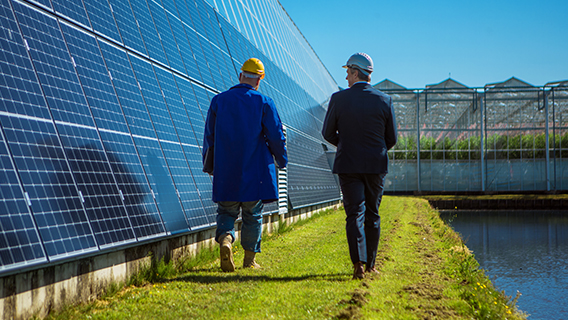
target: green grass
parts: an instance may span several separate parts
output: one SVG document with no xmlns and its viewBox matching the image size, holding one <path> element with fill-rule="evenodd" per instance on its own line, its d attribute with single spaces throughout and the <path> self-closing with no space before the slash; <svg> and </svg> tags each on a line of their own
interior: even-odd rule
<svg viewBox="0 0 568 320">
<path fill-rule="evenodd" d="M 439 217 L 423 198 L 385 197 L 381 206 L 382 230 L 377 265 L 382 274 L 359 281 L 351 280 L 352 268 L 349 258 L 345 234 L 345 214 L 342 210 L 325 212 L 312 218 L 281 229 L 275 234 L 263 237 L 262 252 L 257 258 L 262 270 L 242 269 L 243 249 L 235 245 L 237 269 L 235 273 L 224 273 L 219 269 L 218 249 L 204 251 L 196 258 L 174 264 L 157 261 L 143 270 L 120 289 L 114 286 L 109 294 L 92 303 L 67 308 L 58 314 L 50 314 L 50 319 L 355 319 L 422 319 L 426 318 L 477 319 L 522 319 L 523 315 L 515 310 L 515 301 L 494 289 L 473 258 L 464 248 L 460 239 Z"/>
</svg>

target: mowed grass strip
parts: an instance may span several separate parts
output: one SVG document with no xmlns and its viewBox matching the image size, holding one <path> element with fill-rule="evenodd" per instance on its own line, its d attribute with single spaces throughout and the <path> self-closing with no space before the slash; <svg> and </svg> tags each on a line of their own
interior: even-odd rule
<svg viewBox="0 0 568 320">
<path fill-rule="evenodd" d="M 122 288 L 116 286 L 104 297 L 92 303 L 68 308 L 58 314 L 50 315 L 51 319 L 428 319 L 523 319 L 524 315 L 515 310 L 515 301 L 494 289 L 458 236 L 440 220 L 438 213 L 429 206 L 426 200 L 408 197 L 385 197 L 381 206 L 382 229 L 377 264 L 380 274 L 361 281 L 352 281 L 352 267 L 349 257 L 345 232 L 345 214 L 343 210 L 330 210 L 285 228 L 278 233 L 263 237 L 262 252 L 256 256 L 262 270 L 242 269 L 243 252 L 237 243 L 235 250 L 236 273 L 224 273 L 219 269 L 218 248 L 180 265 L 156 264 L 143 279 L 139 277 Z"/>
</svg>

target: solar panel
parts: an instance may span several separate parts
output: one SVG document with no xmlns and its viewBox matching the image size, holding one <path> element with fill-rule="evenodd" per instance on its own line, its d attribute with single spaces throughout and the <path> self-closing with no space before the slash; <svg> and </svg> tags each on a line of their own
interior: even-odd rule
<svg viewBox="0 0 568 320">
<path fill-rule="evenodd" d="M 232 77 L 228 76 L 228 66 L 223 56 L 227 49 L 226 43 L 220 35 L 220 26 L 213 8 L 203 2 L 204 1 L 197 0 L 196 3 L 200 18 L 203 25 L 204 34 L 207 40 L 208 41 L 204 41 L 204 45 L 209 46 L 213 55 L 212 58 L 218 67 L 218 69 L 212 70 L 215 76 L 219 75 L 218 88 L 221 92 L 231 87 Z"/>
<path fill-rule="evenodd" d="M 72 27 L 62 24 L 62 29 L 69 51 L 75 62 L 75 69 L 79 77 L 85 95 L 97 127 L 126 133 L 128 130 L 125 119 L 115 94 L 111 81 L 112 73 L 107 70 L 104 60 L 95 37 L 84 33 Z"/>
<path fill-rule="evenodd" d="M 215 223 L 216 204 L 212 202 L 212 182 L 208 174 L 202 172 L 202 156 L 201 145 L 203 140 L 202 138 L 204 131 L 204 119 L 195 96 L 194 87 L 196 92 L 200 92 L 201 99 L 209 102 L 206 94 L 202 88 L 190 85 L 191 83 L 177 76 L 175 79 L 186 111 L 189 118 L 195 139 L 196 145 L 191 145 L 191 138 L 188 131 L 187 137 L 182 131 L 179 138 L 184 142 L 182 146 L 189 165 L 192 170 L 193 177 L 209 223 Z"/>
<path fill-rule="evenodd" d="M 154 198 L 141 163 L 132 137 L 128 134 L 124 134 L 103 130 L 99 130 L 100 134 L 110 164 L 119 189 L 119 193 L 122 198 L 136 236 L 139 239 L 143 239 L 157 236 L 165 234 L 165 229 L 157 208 Z"/>
<path fill-rule="evenodd" d="M 81 196 L 76 186 L 53 122 L 46 120 L 38 120 L 21 117 L 9 117 L 2 115 L 0 119 L 7 143 L 10 149 L 24 189 L 29 194 L 29 203 L 47 254 L 52 260 L 98 249 L 93 233 L 81 201 Z"/>
<path fill-rule="evenodd" d="M 289 198 L 293 208 L 297 208 L 328 201 L 333 197 L 332 199 L 336 200 L 340 199 L 339 188 L 333 176 L 323 148 L 320 142 L 289 129 L 287 131 L 287 143 L 289 160 L 288 171 L 288 176 Z"/>
<path fill-rule="evenodd" d="M 0 96 L 0 110 L 12 114 L 16 114 L 47 119 L 52 119 L 49 111 L 45 104 L 43 94 L 27 51 L 27 43 L 21 36 L 10 6 L 2 2 L 0 5 L 0 18 L 3 22 L 0 26 L 0 63 L 0 89 L 2 94 Z"/>
<path fill-rule="evenodd" d="M 54 120 L 84 125 L 93 126 L 94 122 L 87 105 L 74 68 L 75 63 L 69 54 L 64 41 L 57 21 L 52 17 L 42 14 L 33 8 L 14 2 L 14 7 L 24 39 L 29 47 L 29 51 L 37 74 Z"/>
<path fill-rule="evenodd" d="M 141 36 L 139 24 L 135 18 L 130 5 L 130 1 L 116 0 L 109 0 L 109 4 L 111 7 L 124 44 L 128 48 L 142 54 L 147 55 L 147 51 Z"/>
<path fill-rule="evenodd" d="M 84 127 L 60 125 L 58 130 L 74 179 L 98 244 L 102 247 L 106 245 L 135 240 L 133 231 L 120 196 L 119 190 L 115 180 L 98 134 L 96 130 Z"/>
<path fill-rule="evenodd" d="M 159 34 L 159 37 L 162 42 L 170 67 L 179 72 L 186 74 L 186 70 L 181 57 L 179 48 L 177 45 L 175 36 L 172 33 L 171 28 L 166 16 L 163 8 L 154 1 L 148 1 L 148 3 L 154 22 Z"/>
<path fill-rule="evenodd" d="M 215 73 L 218 67 L 214 70 L 210 69 L 217 67 L 211 62 L 212 55 L 204 37 L 203 25 L 197 12 L 197 9 L 194 1 L 175 0 L 178 5 L 178 10 L 180 10 L 180 15 L 184 18 L 184 22 L 193 29 L 191 31 L 186 29 L 188 38 L 192 44 L 193 52 L 196 58 L 204 83 L 213 88 L 217 88 L 217 83 L 218 79 Z"/>
<path fill-rule="evenodd" d="M 223 17 L 219 17 L 219 21 L 222 35 L 224 40 L 226 43 L 228 56 L 226 57 L 227 61 L 228 69 L 229 73 L 232 73 L 234 77 L 240 73 L 240 64 L 246 60 L 245 56 L 242 49 L 238 44 L 240 40 L 239 35 L 235 28 L 226 21 Z"/>
<path fill-rule="evenodd" d="M 104 42 L 100 42 L 100 47 L 104 57 L 107 69 L 112 77 L 112 82 L 129 129 L 132 134 L 151 137 L 155 137 L 155 133 L 147 110 L 141 95 L 139 84 L 135 77 L 126 53 Z"/>
<path fill-rule="evenodd" d="M 161 140 L 174 141 L 178 141 L 177 135 L 173 126 L 171 118 L 164 100 L 164 94 L 159 86 L 153 69 L 151 65 L 139 59 L 133 58 L 132 57 L 131 62 L 135 71 L 136 78 L 139 84 L 146 107 L 150 115 L 152 125 L 155 131 L 154 137 L 157 136 Z"/>
<path fill-rule="evenodd" d="M 38 4 L 42 6 L 51 11 L 52 10 L 52 6 L 50 0 L 31 0 L 30 2 Z"/>
<path fill-rule="evenodd" d="M 192 227 L 208 226 L 212 222 L 208 220 L 202 205 L 194 180 L 195 175 L 199 175 L 202 167 L 200 157 L 196 160 L 194 156 L 188 157 L 187 152 L 195 154 L 199 149 L 188 115 L 180 97 L 178 89 L 172 75 L 161 69 L 156 68 L 160 84 L 166 98 L 167 105 L 175 127 L 177 135 L 182 143 L 183 140 L 182 150 L 188 150 L 183 154 L 183 163 L 178 167 L 177 173 L 174 173 L 171 164 L 170 167 L 173 175 L 179 190 L 187 217 Z M 191 186 L 187 183 L 191 181 Z M 180 188 L 181 184 L 185 188 Z"/>
<path fill-rule="evenodd" d="M 161 41 L 160 36 L 157 32 L 157 30 L 151 15 L 146 0 L 130 0 L 132 10 L 134 14 L 135 21 L 140 29 L 144 43 L 150 58 L 154 59 L 167 66 L 168 64 Z M 132 21 L 128 22 L 132 24 Z"/>
<path fill-rule="evenodd" d="M 166 11 L 168 20 L 170 24 L 174 38 L 179 49 L 180 54 L 188 76 L 197 81 L 202 81 L 201 76 L 194 57 L 192 46 L 188 40 L 186 33 L 188 29 L 182 22 L 179 16 L 179 12 L 173 0 L 163 1 L 167 8 Z"/>
<path fill-rule="evenodd" d="M 152 193 L 160 212 L 163 221 L 167 231 L 173 233 L 188 230 L 188 226 L 174 182 L 170 173 L 159 142 L 155 139 L 143 137 L 133 137 L 147 177 L 151 187 Z M 173 157 L 176 155 L 168 153 L 168 156 Z"/>
<path fill-rule="evenodd" d="M 82 0 L 69 1 L 61 0 L 51 0 L 54 10 L 60 15 L 72 19 L 76 22 L 90 28 L 90 24 L 86 14 L 85 8 L 83 4 Z"/>
<path fill-rule="evenodd" d="M 3 200 L 0 204 L 0 271 L 7 269 L 12 269 L 17 268 L 23 265 L 29 265 L 46 261 L 45 253 L 34 221 L 29 210 L 28 203 L 28 196 L 21 188 L 20 183 L 5 142 L 2 132 L 0 131 L 1 142 L 0 143 L 0 181 L 2 181 L 0 188 L 0 195 Z"/>
<path fill-rule="evenodd" d="M 110 38 L 118 43 L 122 43 L 122 41 L 115 20 L 113 12 L 107 0 L 84 0 L 83 2 L 93 29 L 96 33 L 102 36 Z"/>
</svg>

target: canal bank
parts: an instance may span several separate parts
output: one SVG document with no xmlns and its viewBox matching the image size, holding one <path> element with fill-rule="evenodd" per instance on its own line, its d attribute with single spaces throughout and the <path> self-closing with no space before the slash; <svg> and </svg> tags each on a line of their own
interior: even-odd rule
<svg viewBox="0 0 568 320">
<path fill-rule="evenodd" d="M 439 214 L 425 200 L 412 197 L 396 197 L 386 196 L 381 206 L 381 239 L 377 262 L 380 275 L 368 277 L 362 281 L 353 281 L 345 234 L 345 214 L 343 210 L 329 211 L 288 226 L 269 236 L 264 236 L 262 253 L 257 256 L 262 270 L 240 269 L 243 253 L 237 243 L 235 258 L 238 269 L 233 273 L 220 272 L 217 252 L 204 252 L 197 260 L 177 261 L 167 265 L 156 263 L 150 269 L 121 287 L 117 286 L 104 298 L 91 303 L 69 308 L 61 313 L 50 315 L 56 319 L 114 319 L 118 318 L 163 319 L 193 318 L 198 319 L 271 319 L 435 319 L 523 319 L 524 315 L 516 309 L 515 297 L 508 297 L 494 287 L 456 233 L 440 219 Z"/>
<path fill-rule="evenodd" d="M 435 208 L 441 210 L 455 209 L 462 210 L 568 210 L 568 194 L 491 194 L 487 195 L 423 195 L 420 197 L 427 200 Z"/>
<path fill-rule="evenodd" d="M 506 209 L 492 210 L 440 210 L 440 217 L 465 239 L 466 245 L 473 253 L 480 266 L 490 278 L 495 286 L 509 295 L 516 295 L 517 291 L 522 294 L 516 303 L 519 308 L 530 314 L 530 319 L 568 319 L 568 305 L 563 301 L 568 301 L 568 269 L 566 265 L 568 258 L 568 215 L 566 210 L 524 210 L 520 209 L 510 210 Z"/>
</svg>

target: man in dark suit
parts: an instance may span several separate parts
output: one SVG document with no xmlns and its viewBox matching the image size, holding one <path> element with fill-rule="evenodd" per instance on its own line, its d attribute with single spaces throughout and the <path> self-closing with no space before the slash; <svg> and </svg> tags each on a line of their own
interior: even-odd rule
<svg viewBox="0 0 568 320">
<path fill-rule="evenodd" d="M 383 193 L 385 177 L 388 170 L 388 160 L 387 151 L 396 144 L 396 123 L 391 97 L 370 86 L 370 75 L 373 70 L 373 60 L 365 53 L 356 53 L 350 57 L 345 66 L 347 73 L 348 89 L 334 93 L 330 100 L 322 131 L 323 138 L 338 148 L 332 172 L 338 174 L 346 213 L 346 230 L 350 256 L 354 266 L 354 279 L 363 279 L 366 273 L 377 273 L 375 262 L 380 234 L 380 223 L 379 208 Z"/>
</svg>

